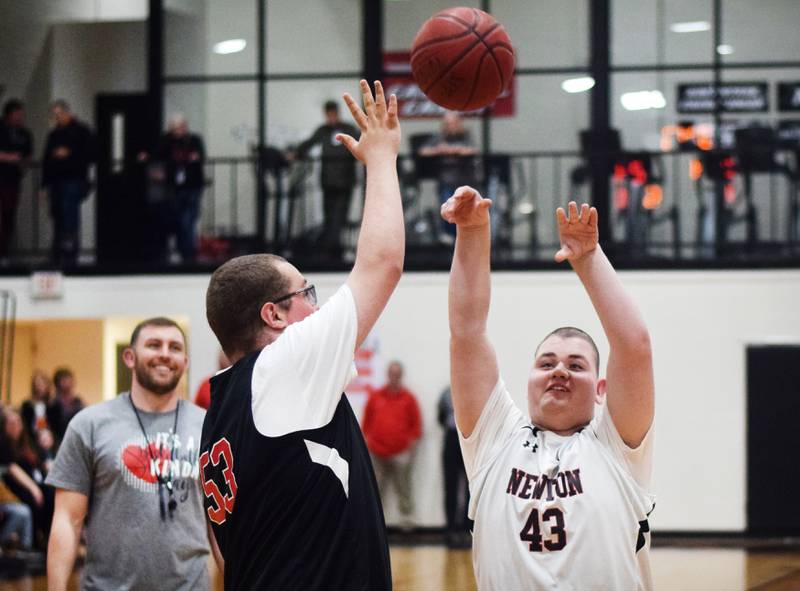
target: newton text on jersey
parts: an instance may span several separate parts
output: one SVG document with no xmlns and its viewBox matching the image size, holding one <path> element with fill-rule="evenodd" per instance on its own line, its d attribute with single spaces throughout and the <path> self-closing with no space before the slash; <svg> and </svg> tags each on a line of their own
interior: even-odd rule
<svg viewBox="0 0 800 591">
<path fill-rule="evenodd" d="M 550 501 L 557 497 L 561 498 L 570 497 L 583 493 L 583 489 L 580 476 L 580 469 L 568 470 L 557 473 L 553 478 L 546 475 L 529 474 L 521 469 L 512 468 L 507 488 L 506 493 L 524 499 L 545 499 Z"/>
</svg>

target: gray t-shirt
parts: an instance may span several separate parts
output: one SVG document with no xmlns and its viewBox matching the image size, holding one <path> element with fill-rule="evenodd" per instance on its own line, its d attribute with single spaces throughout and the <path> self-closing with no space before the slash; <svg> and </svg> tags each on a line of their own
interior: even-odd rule
<svg viewBox="0 0 800 591">
<path fill-rule="evenodd" d="M 87 555 L 81 586 L 82 590 L 208 590 L 209 584 L 207 562 L 209 550 L 198 463 L 198 451 L 205 411 L 189 402 L 181 400 L 176 438 L 172 436 L 175 412 L 159 413 L 139 412 L 156 461 L 149 454 L 127 392 L 113 400 L 89 407 L 77 414 L 70 424 L 46 482 L 52 486 L 82 493 L 90 497 L 86 524 Z M 171 471 L 177 506 L 172 517 L 161 518 L 157 473 L 166 475 Z M 170 450 L 174 446 L 174 461 L 170 461 Z"/>
</svg>

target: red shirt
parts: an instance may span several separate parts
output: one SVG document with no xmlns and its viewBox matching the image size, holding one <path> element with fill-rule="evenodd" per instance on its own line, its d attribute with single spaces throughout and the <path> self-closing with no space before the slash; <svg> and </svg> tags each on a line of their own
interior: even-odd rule
<svg viewBox="0 0 800 591">
<path fill-rule="evenodd" d="M 196 393 L 194 403 L 198 406 L 207 410 L 210 406 L 211 398 L 210 400 L 211 394 L 210 377 L 205 379 L 199 387 Z"/>
<path fill-rule="evenodd" d="M 395 455 L 405 451 L 421 436 L 421 418 L 419 408 L 414 395 L 404 387 L 395 392 L 389 391 L 386 386 L 380 389 L 372 391 L 365 408 L 362 427 L 368 449 L 377 456 L 386 457 Z"/>
</svg>

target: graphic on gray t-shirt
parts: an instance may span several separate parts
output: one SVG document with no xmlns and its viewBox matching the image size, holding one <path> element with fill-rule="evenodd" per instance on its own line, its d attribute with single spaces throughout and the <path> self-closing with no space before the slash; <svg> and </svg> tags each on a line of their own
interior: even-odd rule
<svg viewBox="0 0 800 591">
<path fill-rule="evenodd" d="M 207 590 L 209 586 L 207 560 L 209 551 L 201 488 L 198 478 L 198 454 L 204 411 L 186 400 L 180 403 L 177 434 L 172 434 L 175 412 L 157 413 L 138 411 L 152 447 L 149 451 L 126 392 L 113 400 L 92 406 L 79 413 L 71 422 L 46 483 L 52 486 L 82 493 L 90 497 L 86 525 L 87 557 L 81 584 L 82 590 L 168 590 Z M 160 475 L 171 478 L 177 505 L 171 517 L 161 518 L 158 480 Z"/>
</svg>

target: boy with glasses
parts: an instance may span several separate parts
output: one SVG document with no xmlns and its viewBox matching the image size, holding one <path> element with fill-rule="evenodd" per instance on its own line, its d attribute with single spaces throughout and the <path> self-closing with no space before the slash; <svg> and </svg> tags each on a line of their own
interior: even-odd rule
<svg viewBox="0 0 800 591">
<path fill-rule="evenodd" d="M 401 137 L 395 96 L 386 101 L 381 84 L 376 81 L 374 98 L 367 81 L 361 81 L 363 111 L 347 93 L 344 98 L 361 132 L 359 140 L 340 133 L 337 137 L 368 170 L 363 218 L 354 266 L 344 285 L 321 307 L 317 307 L 315 289 L 291 263 L 275 255 L 250 255 L 230 260 L 213 273 L 206 296 L 207 318 L 232 366 L 211 379 L 211 404 L 203 428 L 200 463 L 207 512 L 223 559 L 226 590 L 390 590 L 391 582 L 388 547 L 379 495 L 368 453 L 358 423 L 342 390 L 355 375 L 354 353 L 377 320 L 401 276 L 404 254 L 404 229 L 396 162 Z"/>
</svg>

